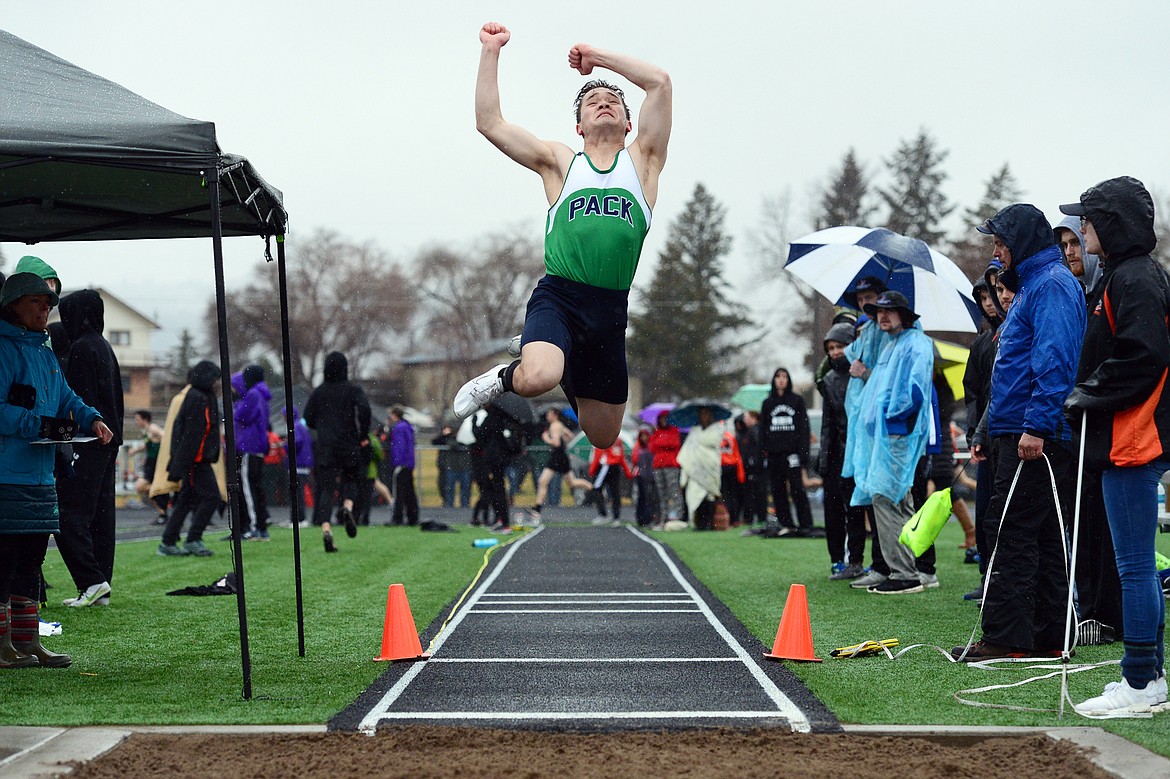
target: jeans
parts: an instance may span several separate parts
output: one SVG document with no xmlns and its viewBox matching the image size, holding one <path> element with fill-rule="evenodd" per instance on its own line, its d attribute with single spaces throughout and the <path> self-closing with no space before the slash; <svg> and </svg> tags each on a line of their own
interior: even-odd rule
<svg viewBox="0 0 1170 779">
<path fill-rule="evenodd" d="M 1105 469 L 1102 474 L 1102 489 L 1122 587 L 1124 638 L 1125 649 L 1121 663 L 1122 675 L 1134 688 L 1142 688 L 1160 675 L 1164 662 L 1163 642 L 1165 606 L 1154 556 L 1155 536 L 1157 529 L 1157 485 L 1163 473 L 1170 468 L 1170 460 L 1157 460 L 1143 466 Z"/>
</svg>

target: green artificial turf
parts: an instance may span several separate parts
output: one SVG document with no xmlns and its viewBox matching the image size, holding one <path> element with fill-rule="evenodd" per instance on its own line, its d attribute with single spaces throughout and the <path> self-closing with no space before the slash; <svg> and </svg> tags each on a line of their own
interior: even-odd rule
<svg viewBox="0 0 1170 779">
<path fill-rule="evenodd" d="M 231 569 L 231 547 L 216 533 L 206 539 L 216 556 L 167 558 L 156 555 L 157 542 L 119 544 L 112 606 L 75 609 L 59 605 L 62 599 L 73 594 L 72 582 L 58 554 L 51 549 L 44 569 L 51 600 L 43 618 L 63 623 L 63 636 L 44 639 L 46 647 L 73 655 L 74 665 L 64 670 L 32 669 L 4 672 L 0 679 L 0 724 L 46 725 L 224 723 L 323 723 L 352 702 L 387 665 L 372 661 L 380 649 L 389 584 L 402 583 L 420 633 L 465 588 L 483 563 L 483 551 L 471 547 L 471 539 L 482 533 L 424 533 L 413 527 L 363 527 L 353 541 L 335 529 L 339 553 L 325 555 L 317 528 L 301 531 L 306 655 L 299 658 L 291 530 L 271 528 L 272 541 L 244 544 L 244 565 L 254 698 L 244 701 L 236 597 L 168 597 L 165 592 L 193 585 L 210 585 Z"/>
<path fill-rule="evenodd" d="M 946 525 L 937 545 L 940 587 L 918 594 L 885 597 L 850 588 L 847 582 L 828 581 L 829 559 L 824 539 L 767 539 L 741 536 L 736 530 L 723 533 L 662 533 L 654 536 L 668 544 L 720 600 L 771 650 L 792 583 L 805 585 L 815 654 L 823 663 L 785 662 L 844 723 L 872 724 L 1036 726 L 1101 726 L 1163 755 L 1170 755 L 1169 713 L 1142 720 L 1087 720 L 1066 709 L 1063 719 L 1054 712 L 1036 713 L 964 705 L 953 697 L 961 690 L 1012 683 L 1043 674 L 1047 670 L 981 670 L 950 662 L 934 648 L 918 647 L 892 662 L 886 656 L 846 659 L 830 658 L 831 650 L 869 640 L 898 639 L 902 648 L 915 644 L 936 645 L 946 649 L 965 643 L 978 623 L 978 606 L 960 598 L 979 584 L 978 565 L 963 564 L 963 552 L 956 547 L 963 537 L 956 523 Z M 1052 709 L 1059 707 L 1060 676 L 1005 690 L 963 696 L 979 702 Z M 1118 666 L 1069 675 L 1069 691 L 1074 702 L 1099 694 L 1106 683 L 1120 678 Z M 1073 664 L 1120 660 L 1123 647 L 1119 644 L 1078 648 Z M 1170 550 L 1170 536 L 1158 536 L 1158 551 Z"/>
<path fill-rule="evenodd" d="M 292 559 L 292 530 L 272 529 L 272 542 L 250 542 L 244 548 L 253 680 L 253 700 L 243 700 L 235 597 L 168 597 L 167 590 L 212 583 L 231 568 L 230 546 L 213 535 L 208 542 L 218 554 L 210 558 L 165 558 L 155 555 L 155 542 L 119 544 L 113 606 L 73 609 L 54 604 L 72 594 L 71 582 L 59 556 L 51 550 L 44 570 L 52 588 L 46 618 L 64 623 L 64 635 L 44 640 L 50 649 L 72 653 L 75 664 L 64 670 L 30 669 L 0 673 L 0 725 L 324 723 L 354 700 L 386 666 L 372 661 L 380 647 L 388 584 L 403 583 L 420 633 L 474 579 L 485 553 L 470 544 L 483 532 L 423 533 L 413 527 L 365 527 L 353 541 L 338 533 L 339 554 L 325 556 L 316 529 L 302 532 L 307 657 L 298 658 Z M 938 541 L 940 588 L 915 595 L 883 598 L 828 580 L 828 557 L 823 539 L 767 539 L 741 536 L 737 530 L 720 533 L 656 533 L 770 650 L 791 584 L 805 584 L 815 650 L 822 663 L 785 662 L 845 723 L 1064 726 L 1100 725 L 1163 755 L 1170 755 L 1169 713 L 1145 720 L 1087 721 L 1067 711 L 1065 716 L 966 706 L 953 699 L 958 690 L 1021 680 L 1032 674 L 1024 670 L 982 671 L 951 663 L 933 649 L 919 648 L 892 662 L 885 658 L 830 659 L 831 649 L 870 639 L 897 638 L 903 647 L 922 642 L 947 648 L 965 642 L 977 622 L 978 608 L 960 597 L 978 583 L 977 565 L 963 565 L 958 526 L 950 522 Z M 1060 677 L 1004 691 L 969 696 L 987 703 L 1056 708 Z M 1068 677 L 1075 702 L 1096 694 L 1120 674 L 1115 666 Z M 1119 645 L 1079 648 L 1075 662 L 1120 659 Z M 1170 552 L 1170 536 L 1158 536 L 1159 551 Z"/>
</svg>

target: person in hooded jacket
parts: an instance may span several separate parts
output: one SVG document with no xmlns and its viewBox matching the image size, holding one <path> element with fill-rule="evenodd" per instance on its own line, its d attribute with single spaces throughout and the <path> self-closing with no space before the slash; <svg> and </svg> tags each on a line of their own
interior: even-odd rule
<svg viewBox="0 0 1170 779">
<path fill-rule="evenodd" d="M 1090 315 L 1074 389 L 1064 405 L 1085 424 L 1085 460 L 1102 471 L 1102 490 L 1122 586 L 1124 639 L 1120 682 L 1108 685 L 1103 694 L 1075 706 L 1076 712 L 1095 717 L 1127 716 L 1167 707 L 1163 641 L 1165 610 L 1155 559 L 1158 481 L 1170 466 L 1170 392 L 1166 391 L 1170 367 L 1170 278 L 1150 255 L 1156 245 L 1153 200 L 1141 182 L 1130 176 L 1103 181 L 1082 194 L 1078 203 L 1060 206 L 1062 212 L 1082 218 L 1086 251 L 1100 256 L 1105 264 L 1103 279 L 1093 290 Z"/>
<path fill-rule="evenodd" d="M 269 450 L 268 430 L 269 426 L 271 393 L 265 382 L 265 375 L 262 366 L 251 364 L 231 377 L 231 384 L 238 398 L 233 405 L 233 412 L 237 463 L 241 481 L 237 511 L 239 518 L 239 528 L 245 540 L 269 540 L 268 526 L 269 515 L 263 481 L 264 459 Z"/>
<path fill-rule="evenodd" d="M 303 417 L 307 425 L 318 433 L 314 448 L 315 472 L 315 485 L 313 523 L 322 527 L 325 552 L 336 552 L 329 520 L 336 496 L 341 500 L 336 519 L 343 523 L 349 537 L 356 537 L 357 529 L 353 508 L 357 490 L 364 478 L 364 459 L 360 450 L 369 445 L 367 432 L 370 428 L 371 410 L 367 396 L 360 386 L 348 380 L 348 363 L 344 354 L 334 351 L 325 357 L 323 383 L 314 389 L 306 404 Z"/>
<path fill-rule="evenodd" d="M 286 461 L 290 466 L 295 468 L 298 478 L 298 488 L 296 498 L 299 521 L 302 527 L 307 526 L 305 510 L 305 489 L 311 485 L 311 473 L 314 465 L 312 440 L 310 431 L 295 404 L 292 408 L 292 416 L 294 420 L 293 435 L 295 442 L 292 456 L 286 456 Z M 287 412 L 287 407 L 282 407 L 281 412 L 283 417 Z M 287 455 L 289 442 L 285 440 L 284 444 Z"/>
<path fill-rule="evenodd" d="M 766 454 L 767 466 L 777 520 L 781 526 L 780 535 L 803 535 L 812 529 L 811 509 L 803 480 L 803 470 L 809 465 L 810 447 L 809 419 L 803 399 L 793 391 L 789 372 L 784 368 L 777 368 L 773 375 L 771 391 L 762 404 L 760 416 L 763 427 L 761 445 Z M 794 525 L 789 500 L 790 495 L 796 510 L 799 529 Z"/>
<path fill-rule="evenodd" d="M 1083 645 L 1111 643 L 1123 637 L 1122 602 L 1121 586 L 1102 493 L 1100 468 L 1086 466 L 1082 476 L 1079 531 L 1075 574 L 1077 615 L 1079 620 L 1077 643 Z M 1084 287 L 1087 301 L 1093 301 L 1096 284 L 1103 276 L 1099 255 L 1086 251 L 1079 216 L 1065 216 L 1054 228 L 1054 235 L 1063 252 L 1066 264 Z M 1074 444 L 1079 444 L 1079 430 L 1073 429 Z"/>
<path fill-rule="evenodd" d="M 967 418 L 966 438 L 969 448 L 975 438 L 975 431 L 985 411 L 990 397 L 991 379 L 998 334 L 1003 314 L 998 304 L 993 283 L 985 272 L 985 276 L 974 284 L 971 295 L 979 306 L 986 324 L 971 346 L 963 379 L 964 396 Z M 975 529 L 975 550 L 979 557 L 982 574 L 991 553 L 986 544 L 985 514 L 991 496 L 990 467 L 985 460 L 976 464 L 975 514 L 973 518 Z M 975 590 L 966 594 L 967 600 L 982 600 L 983 582 Z M 996 274 L 1001 268 L 995 260 Z M 972 553 L 968 551 L 968 561 Z"/>
<path fill-rule="evenodd" d="M 852 580 L 864 575 L 863 561 L 866 537 L 866 508 L 851 506 L 849 500 L 855 487 L 853 479 L 841 476 L 848 428 L 845 399 L 849 381 L 849 363 L 844 350 L 854 340 L 854 327 L 845 321 L 832 326 L 826 334 L 823 343 L 829 366 L 818 387 L 823 399 L 818 470 L 823 480 L 826 541 L 831 563 L 830 580 Z"/>
<path fill-rule="evenodd" d="M 98 292 L 86 289 L 75 292 L 60 299 L 60 316 L 70 340 L 65 378 L 70 387 L 89 405 L 97 409 L 103 418 L 113 421 L 114 438 L 107 444 L 89 443 L 75 446 L 74 477 L 60 481 L 58 492 L 61 530 L 56 538 L 58 548 L 78 590 L 78 597 L 65 600 L 65 605 L 84 607 L 110 597 L 115 555 L 115 489 L 117 474 L 117 453 L 122 442 L 121 427 L 124 410 L 120 367 L 111 346 L 102 335 L 104 327 L 104 304 Z"/>
<path fill-rule="evenodd" d="M 50 310 L 59 299 L 44 280 L 29 272 L 10 275 L 0 290 L 0 405 L 0 591 L 0 670 L 33 667 L 67 667 L 72 658 L 43 649 L 39 635 L 40 569 L 46 553 L 50 533 L 58 531 L 58 504 L 54 481 L 54 446 L 32 445 L 52 429 L 59 429 L 61 420 L 72 419 L 80 430 L 90 431 L 107 443 L 114 436 L 95 409 L 85 404 L 65 383 L 59 364 L 46 342 L 46 327 Z"/>
<path fill-rule="evenodd" d="M 1100 258 L 1096 254 L 1085 251 L 1085 240 L 1080 228 L 1079 218 L 1075 216 L 1066 216 L 1054 228 L 1055 238 L 1062 251 L 1066 264 L 1085 290 L 1086 299 L 1102 276 Z"/>
<path fill-rule="evenodd" d="M 203 533 L 220 504 L 221 496 L 213 466 L 220 459 L 221 439 L 221 416 L 216 390 L 221 374 L 219 366 L 209 360 L 201 360 L 188 371 L 188 388 L 174 419 L 168 425 L 170 449 L 166 469 L 168 479 L 181 485 L 170 516 L 164 529 L 158 552 L 159 556 L 210 556 L 214 554 L 203 542 Z M 183 524 L 189 513 L 192 517 L 184 546 L 178 545 Z"/>
<path fill-rule="evenodd" d="M 976 229 L 993 237 L 993 256 L 1003 264 L 998 280 L 1017 293 L 999 330 L 998 347 L 992 374 L 991 395 L 986 415 L 988 444 L 975 443 L 971 452 L 976 461 L 988 456 L 992 466 L 993 496 L 988 508 L 988 542 L 994 561 L 985 581 L 982 618 L 983 637 L 972 646 L 954 647 L 954 656 L 967 660 L 1059 654 L 1064 646 L 1065 609 L 1068 593 L 1064 547 L 1058 514 L 1072 516 L 1066 505 L 1057 506 L 1052 481 L 1063 503 L 1070 492 L 1073 458 L 1070 446 L 1071 432 L 1061 408 L 1072 388 L 1086 321 L 1082 289 L 1064 262 L 1052 229 L 1042 212 L 1030 203 L 1008 205 Z"/>
</svg>

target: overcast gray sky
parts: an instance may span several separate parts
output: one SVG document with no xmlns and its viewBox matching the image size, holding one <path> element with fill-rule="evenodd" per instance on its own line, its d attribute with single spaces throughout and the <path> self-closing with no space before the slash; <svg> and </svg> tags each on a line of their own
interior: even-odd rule
<svg viewBox="0 0 1170 779">
<path fill-rule="evenodd" d="M 284 195 L 294 240 L 324 226 L 356 241 L 375 241 L 403 263 L 434 241 L 466 245 L 501 226 L 528 225 L 538 236 L 546 206 L 538 176 L 512 163 L 475 133 L 472 103 L 480 24 L 499 20 L 513 31 L 500 66 L 504 116 L 541 136 L 574 144 L 571 101 L 583 78 L 567 66 L 567 50 L 578 40 L 632 54 L 668 69 L 674 82 L 674 129 L 652 229 L 635 287 L 648 282 L 667 231 L 699 181 L 726 207 L 733 246 L 728 275 L 754 307 L 780 308 L 777 290 L 750 284 L 749 232 L 760 224 L 763 199 L 791 190 L 795 235 L 808 228 L 809 193 L 853 146 L 878 185 L 885 184 L 883 158 L 925 126 L 948 153 L 945 192 L 961 208 L 977 201 L 989 176 L 1008 161 L 1028 199 L 1055 219 L 1057 207 L 1102 178 L 1134 174 L 1157 192 L 1170 193 L 1170 156 L 1167 152 L 1170 4 L 1157 0 L 1113 2 L 986 0 L 977 3 L 901 2 L 639 2 L 583 10 L 566 4 L 532 1 L 420 3 L 203 0 L 178 13 L 155 2 L 8 3 L 0 27 L 178 113 L 215 122 L 222 149 L 247 156 Z M 24 253 L 39 254 L 59 269 L 68 288 L 102 284 L 158 320 L 166 329 L 155 346 L 168 348 L 183 326 L 199 328 L 197 318 L 214 292 L 208 241 L 84 243 L 2 247 L 10 262 Z M 245 280 L 263 250 L 259 239 L 227 239 L 228 286 Z"/>
</svg>

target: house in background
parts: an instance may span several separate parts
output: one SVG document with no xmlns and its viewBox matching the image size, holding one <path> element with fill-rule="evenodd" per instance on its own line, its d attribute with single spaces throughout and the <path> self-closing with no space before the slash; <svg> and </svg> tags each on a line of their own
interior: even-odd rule
<svg viewBox="0 0 1170 779">
<path fill-rule="evenodd" d="M 128 419 L 137 408 L 152 408 L 151 373 L 155 366 L 151 345 L 152 333 L 162 328 L 159 324 L 103 288 L 95 288 L 103 300 L 105 328 L 103 334 L 111 345 L 120 365 L 125 408 Z M 59 321 L 59 312 L 54 308 L 49 321 Z"/>
</svg>

